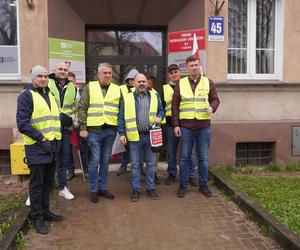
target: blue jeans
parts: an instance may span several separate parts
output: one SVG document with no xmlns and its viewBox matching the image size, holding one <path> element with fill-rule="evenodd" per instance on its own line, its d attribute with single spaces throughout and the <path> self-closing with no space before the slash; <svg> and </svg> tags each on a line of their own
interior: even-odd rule
<svg viewBox="0 0 300 250">
<path fill-rule="evenodd" d="M 140 191 L 141 187 L 140 180 L 141 166 L 145 161 L 146 165 L 146 189 L 149 190 L 154 189 L 155 161 L 155 154 L 152 152 L 151 147 L 150 138 L 149 134 L 139 134 L 140 140 L 138 141 L 129 142 L 130 155 L 132 166 L 131 164 L 132 172 L 131 181 L 132 185 L 132 189 L 135 189 Z"/>
<path fill-rule="evenodd" d="M 71 149 L 70 144 L 71 138 L 71 134 L 72 132 L 67 129 L 62 129 L 62 136 L 60 148 L 59 153 L 57 169 L 57 174 L 59 186 L 59 190 L 62 190 L 67 185 L 66 176 L 66 172 L 68 168 L 69 162 L 70 153 Z"/>
<path fill-rule="evenodd" d="M 98 133 L 93 132 L 89 132 L 88 138 L 89 156 L 88 164 L 89 184 L 89 188 L 90 192 L 96 192 L 99 190 L 107 190 L 107 179 L 109 164 L 109 159 L 111 155 L 112 149 L 113 144 L 116 136 L 116 131 L 110 128 L 106 128 L 108 129 L 103 129 Z M 100 166 L 99 171 L 98 168 L 99 164 Z"/>
<path fill-rule="evenodd" d="M 87 160 L 87 148 L 86 141 L 79 135 L 80 131 L 78 128 L 76 131 L 77 133 L 79 145 L 81 159 L 84 173 L 88 173 Z M 72 145 L 69 146 L 71 147 L 69 159 L 69 164 L 67 168 L 68 171 L 73 171 L 75 170 L 74 157 L 73 159 Z"/>
<path fill-rule="evenodd" d="M 130 159 L 129 146 L 127 143 L 125 146 L 126 151 L 121 153 L 121 166 L 123 167 L 127 167 L 128 163 L 129 165 Z"/>
<path fill-rule="evenodd" d="M 173 127 L 169 126 L 167 126 L 167 139 L 168 137 L 167 144 L 167 156 L 168 166 L 167 171 L 169 175 L 177 176 L 177 159 L 176 157 L 178 147 L 180 143 L 180 138 L 175 136 Z M 196 175 L 195 153 L 195 148 L 193 151 L 194 151 L 192 155 L 191 154 L 190 171 L 190 176 L 188 177 L 195 177 Z"/>
<path fill-rule="evenodd" d="M 211 128 L 209 127 L 196 130 L 192 130 L 187 128 L 181 127 L 181 139 L 180 162 L 180 185 L 185 187 L 188 185 L 190 166 L 191 157 L 194 145 L 194 141 L 196 143 L 196 147 L 198 159 L 198 168 L 199 182 L 199 186 L 206 184 L 208 176 L 208 148 L 210 143 L 211 135 Z"/>
</svg>

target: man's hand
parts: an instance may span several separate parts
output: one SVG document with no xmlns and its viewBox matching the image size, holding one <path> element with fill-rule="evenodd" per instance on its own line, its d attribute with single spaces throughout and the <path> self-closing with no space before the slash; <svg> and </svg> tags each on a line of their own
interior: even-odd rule
<svg viewBox="0 0 300 250">
<path fill-rule="evenodd" d="M 177 127 L 174 127 L 174 133 L 176 137 L 181 137 L 181 130 L 179 126 L 175 126 Z"/>
<path fill-rule="evenodd" d="M 206 109 L 206 113 L 210 115 L 213 113 L 213 108 L 211 106 L 207 106 Z"/>
<path fill-rule="evenodd" d="M 88 131 L 86 130 L 81 130 L 80 132 L 80 136 L 83 138 L 87 138 L 88 136 Z"/>
<path fill-rule="evenodd" d="M 160 117 L 156 117 L 154 121 L 157 125 L 158 124 L 161 122 L 161 118 Z"/>
<path fill-rule="evenodd" d="M 124 136 L 120 136 L 119 139 L 119 141 L 122 145 L 126 145 L 127 143 L 126 136 L 122 135 Z"/>
</svg>

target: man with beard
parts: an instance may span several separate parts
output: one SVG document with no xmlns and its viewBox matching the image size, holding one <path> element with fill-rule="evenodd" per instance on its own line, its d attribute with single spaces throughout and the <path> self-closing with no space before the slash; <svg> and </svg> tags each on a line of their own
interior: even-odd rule
<svg viewBox="0 0 300 250">
<path fill-rule="evenodd" d="M 71 200 L 74 199 L 74 196 L 67 187 L 67 178 L 66 178 L 69 161 L 70 152 L 71 148 L 70 147 L 71 135 L 73 128 L 73 121 L 75 113 L 75 105 L 76 89 L 73 83 L 68 80 L 68 76 L 69 68 L 64 62 L 59 62 L 55 67 L 55 72 L 49 75 L 49 86 L 50 90 L 54 96 L 60 109 L 61 114 L 60 115 L 62 131 L 61 130 L 62 135 L 61 146 L 60 146 L 57 170 L 57 174 L 59 186 L 59 195 L 67 200 Z"/>
<path fill-rule="evenodd" d="M 153 123 L 159 124 L 164 117 L 164 113 L 160 98 L 157 94 L 147 89 L 147 77 L 143 74 L 138 74 L 134 80 L 136 91 L 125 96 L 121 103 L 118 124 L 118 128 L 120 136 L 120 142 L 124 145 L 129 144 L 131 163 L 132 161 L 132 178 L 131 176 L 132 191 L 131 200 L 135 202 L 139 200 L 141 187 L 140 180 L 141 165 L 144 161 L 146 164 L 146 191 L 151 199 L 158 199 L 158 196 L 154 188 L 155 164 L 155 154 L 152 152 L 149 133 L 150 127 Z"/>
</svg>

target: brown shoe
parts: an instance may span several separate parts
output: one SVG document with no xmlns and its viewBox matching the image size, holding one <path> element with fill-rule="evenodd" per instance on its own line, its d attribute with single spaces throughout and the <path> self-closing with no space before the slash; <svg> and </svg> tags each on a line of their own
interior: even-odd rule
<svg viewBox="0 0 300 250">
<path fill-rule="evenodd" d="M 98 194 L 97 192 L 90 192 L 90 201 L 94 203 L 97 203 L 99 201 Z"/>
</svg>

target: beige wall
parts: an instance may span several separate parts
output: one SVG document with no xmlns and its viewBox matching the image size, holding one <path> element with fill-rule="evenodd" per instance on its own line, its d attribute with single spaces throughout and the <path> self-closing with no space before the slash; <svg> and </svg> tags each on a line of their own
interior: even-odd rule
<svg viewBox="0 0 300 250">
<path fill-rule="evenodd" d="M 300 7 L 300 1 L 284 1 L 284 44 L 283 78 L 284 81 L 300 83 L 300 72 L 299 68 L 300 62 L 300 51 L 299 47 L 300 41 L 300 28 L 298 18 Z"/>
<path fill-rule="evenodd" d="M 49 28 L 49 37 L 59 38 L 64 39 L 80 41 L 85 41 L 85 24 L 83 21 L 65 0 L 50 0 L 48 2 L 48 6 L 49 12 L 48 10 Z M 86 4 L 83 0 L 82 4 L 83 6 Z"/>
<path fill-rule="evenodd" d="M 205 1 L 193 0 L 191 0 L 168 24 L 168 32 L 181 31 L 185 30 L 194 29 L 204 28 L 204 22 L 205 24 L 204 15 L 205 5 Z"/>
<path fill-rule="evenodd" d="M 19 35 L 21 58 L 21 76 L 22 82 L 30 82 L 30 71 L 32 67 L 38 64 L 48 67 L 48 20 L 47 16 L 48 14 L 47 1 L 34 1 L 35 8 L 31 10 L 27 6 L 26 1 L 19 1 L 19 23 L 20 37 Z"/>
</svg>

